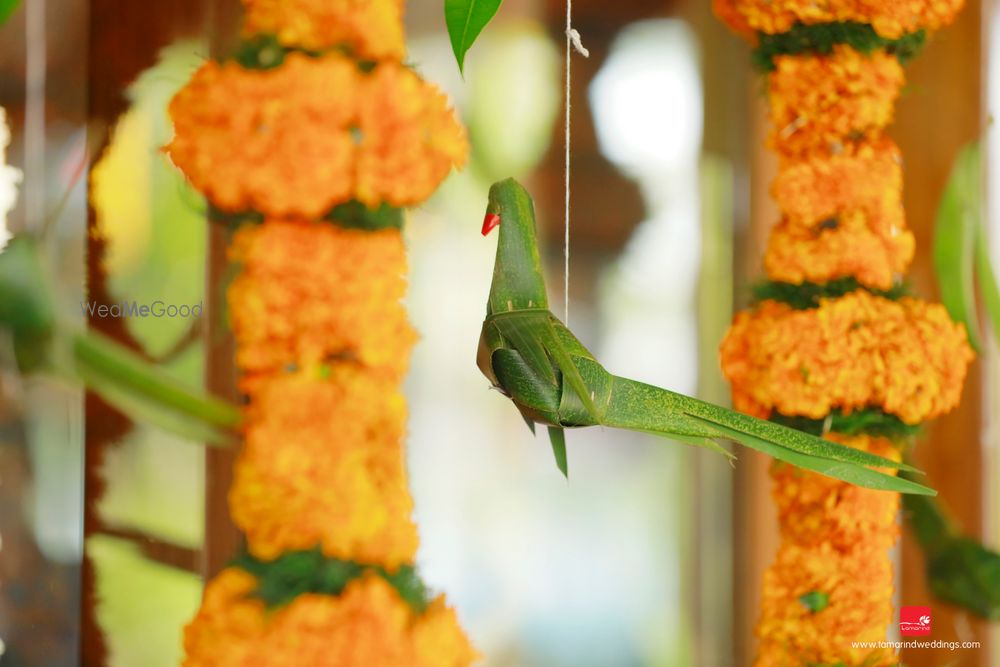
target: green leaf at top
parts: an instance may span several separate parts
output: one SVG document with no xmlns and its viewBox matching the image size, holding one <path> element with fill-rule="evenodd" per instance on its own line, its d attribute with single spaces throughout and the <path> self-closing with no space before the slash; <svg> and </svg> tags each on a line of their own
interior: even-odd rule
<svg viewBox="0 0 1000 667">
<path fill-rule="evenodd" d="M 502 0 L 445 0 L 444 9 L 446 23 L 453 49 L 460 70 L 464 75 L 464 57 L 481 32 L 494 16 L 502 3 Z"/>
<path fill-rule="evenodd" d="M 0 0 L 0 25 L 6 22 L 6 21 L 20 4 L 20 0 Z"/>
<path fill-rule="evenodd" d="M 942 302 L 954 320 L 965 325 L 970 343 L 978 351 L 981 347 L 979 337 L 979 322 L 976 310 L 974 275 L 974 250 L 976 230 L 982 215 L 980 171 L 980 152 L 978 144 L 972 144 L 962 149 L 955 163 L 937 214 L 933 252 L 934 266 L 938 281 Z"/>
</svg>

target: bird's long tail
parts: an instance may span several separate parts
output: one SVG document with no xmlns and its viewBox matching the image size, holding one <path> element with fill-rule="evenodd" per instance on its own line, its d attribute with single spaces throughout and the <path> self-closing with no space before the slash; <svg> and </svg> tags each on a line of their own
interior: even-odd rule
<svg viewBox="0 0 1000 667">
<path fill-rule="evenodd" d="M 822 439 L 805 433 L 640 382 L 615 376 L 607 409 L 601 421 L 606 426 L 650 433 L 687 443 L 721 448 L 710 443 L 719 439 L 731 440 L 793 465 L 866 488 L 924 495 L 934 495 L 934 491 L 920 484 L 871 468 L 914 470 L 910 466 Z"/>
</svg>

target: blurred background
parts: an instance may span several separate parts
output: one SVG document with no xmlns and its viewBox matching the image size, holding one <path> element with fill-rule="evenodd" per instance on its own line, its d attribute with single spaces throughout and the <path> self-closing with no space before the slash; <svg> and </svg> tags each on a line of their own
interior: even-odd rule
<svg viewBox="0 0 1000 667">
<path fill-rule="evenodd" d="M 473 145 L 472 161 L 409 219 L 411 315 L 421 334 L 407 386 L 411 412 L 408 457 L 422 540 L 420 567 L 433 588 L 447 592 L 490 667 L 652 667 L 749 665 L 760 574 L 774 553 L 775 531 L 764 460 L 742 452 L 735 469 L 718 456 L 653 438 L 601 429 L 569 434 L 570 482 L 559 476 L 544 437 L 536 440 L 474 366 L 496 243 L 479 235 L 488 186 L 511 174 L 527 182 L 537 201 L 553 304 L 563 303 L 563 3 L 546 0 L 509 0 L 469 56 L 464 80 L 457 74 L 438 0 L 412 0 L 407 7 L 411 64 L 449 93 L 468 127 Z M 611 371 L 723 403 L 728 398 L 715 353 L 734 310 L 747 302 L 768 227 L 777 219 L 766 190 L 775 166 L 763 146 L 762 83 L 750 70 L 749 48 L 712 19 L 708 0 L 622 0 L 576 4 L 573 21 L 591 55 L 573 64 L 573 198 L 569 323 Z M 207 305 L 202 320 L 99 320 L 91 323 L 193 384 L 232 394 L 231 350 L 218 291 L 227 275 L 224 232 L 206 223 L 206 206 L 158 151 L 171 135 L 165 104 L 205 58 L 231 49 L 240 9 L 232 0 L 27 0 L 0 33 L 0 106 L 6 107 L 14 138 L 7 159 L 25 171 L 25 187 L 9 222 L 14 231 L 31 231 L 48 222 L 56 232 L 46 249 L 58 264 L 65 315 L 84 323 L 80 301 L 169 300 Z M 224 505 L 232 454 L 187 443 L 127 419 L 81 390 L 11 372 L 9 341 L 0 341 L 0 666 L 166 667 L 179 661 L 181 629 L 198 608 L 203 580 L 226 564 L 237 542 Z M 938 35 L 915 65 L 892 132 L 906 155 L 906 207 L 920 247 L 912 282 L 926 297 L 935 295 L 929 255 L 933 214 L 956 151 L 983 132 L 991 109 L 1000 105 L 1000 15 L 988 0 L 970 1 L 959 23 Z M 965 529 L 998 546 L 1000 514 L 995 353 L 973 370 L 962 409 L 932 426 L 917 458 Z M 985 649 L 958 655 L 925 651 L 904 657 L 907 665 L 1000 665 L 988 627 L 941 603 L 929 602 L 935 609 L 935 638 L 978 639 Z M 908 540 L 899 549 L 901 604 L 927 604 L 921 556 Z"/>
</svg>

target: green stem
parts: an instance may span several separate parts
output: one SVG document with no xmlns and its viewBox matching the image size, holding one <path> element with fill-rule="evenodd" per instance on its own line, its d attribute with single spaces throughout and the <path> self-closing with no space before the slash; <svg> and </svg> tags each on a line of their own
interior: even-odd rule
<svg viewBox="0 0 1000 667">
<path fill-rule="evenodd" d="M 75 363 L 98 372 L 106 378 L 116 382 L 123 388 L 137 392 L 152 401 L 221 428 L 234 429 L 240 425 L 242 416 L 238 408 L 227 402 L 203 393 L 193 391 L 182 383 L 142 360 L 128 351 L 101 336 L 91 333 L 75 336 L 72 344 Z"/>
</svg>

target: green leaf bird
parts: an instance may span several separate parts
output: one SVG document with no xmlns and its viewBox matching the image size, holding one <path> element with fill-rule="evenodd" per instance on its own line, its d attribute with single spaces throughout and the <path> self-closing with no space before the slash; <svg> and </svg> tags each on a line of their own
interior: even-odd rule
<svg viewBox="0 0 1000 667">
<path fill-rule="evenodd" d="M 838 444 L 677 393 L 610 374 L 549 309 L 539 253 L 532 198 L 513 178 L 492 185 L 483 230 L 484 236 L 499 225 L 499 241 L 491 289 L 477 355 L 477 365 L 494 386 L 514 403 L 533 432 L 535 423 L 547 425 L 558 468 L 566 475 L 568 468 L 564 429 L 598 425 L 648 433 L 693 445 L 704 446 L 731 457 L 715 440 L 731 440 L 787 463 L 863 487 L 930 496 L 936 492 L 910 480 L 887 474 L 871 468 L 913 469 L 907 465 Z"/>
</svg>

